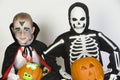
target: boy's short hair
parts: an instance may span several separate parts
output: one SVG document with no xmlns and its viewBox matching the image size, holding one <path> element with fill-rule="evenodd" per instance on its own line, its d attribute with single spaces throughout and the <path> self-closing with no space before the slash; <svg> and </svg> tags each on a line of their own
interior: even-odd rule
<svg viewBox="0 0 120 80">
<path fill-rule="evenodd" d="M 13 26 L 15 22 L 16 21 L 20 19 L 21 20 L 26 20 L 30 21 L 31 25 L 33 25 L 33 21 L 31 17 L 28 13 L 21 12 L 21 13 L 16 14 L 13 19 Z"/>
</svg>

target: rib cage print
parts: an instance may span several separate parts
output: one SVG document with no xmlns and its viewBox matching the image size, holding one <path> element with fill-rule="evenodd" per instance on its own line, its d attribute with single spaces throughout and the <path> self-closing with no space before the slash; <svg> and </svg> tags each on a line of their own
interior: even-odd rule
<svg viewBox="0 0 120 80">
<path fill-rule="evenodd" d="M 95 42 L 97 41 L 90 36 L 95 36 L 95 34 L 88 34 L 90 35 L 85 35 L 75 36 L 71 36 L 70 39 L 75 39 L 72 43 L 71 41 L 70 52 L 70 64 L 71 64 L 76 60 L 80 58 L 87 57 L 94 57 L 98 59 L 99 61 L 99 57 L 98 44 Z"/>
</svg>

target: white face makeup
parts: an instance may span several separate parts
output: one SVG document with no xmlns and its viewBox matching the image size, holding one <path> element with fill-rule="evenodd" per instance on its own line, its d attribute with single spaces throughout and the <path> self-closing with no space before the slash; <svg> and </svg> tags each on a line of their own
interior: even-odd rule
<svg viewBox="0 0 120 80">
<path fill-rule="evenodd" d="M 34 26 L 33 28 L 30 22 L 31 21 L 25 20 L 18 20 L 16 21 L 15 21 L 13 30 L 16 38 L 21 45 L 27 45 L 33 38 Z"/>
<path fill-rule="evenodd" d="M 86 15 L 84 10 L 80 7 L 77 7 L 73 8 L 70 14 L 70 22 L 72 26 L 72 27 L 76 33 L 81 33 L 85 30 L 86 24 L 86 20 L 87 22 L 86 17 Z"/>
</svg>

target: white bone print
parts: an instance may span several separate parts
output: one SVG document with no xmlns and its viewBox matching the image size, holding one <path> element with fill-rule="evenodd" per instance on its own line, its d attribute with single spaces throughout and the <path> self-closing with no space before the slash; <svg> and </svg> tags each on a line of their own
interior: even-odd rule
<svg viewBox="0 0 120 80">
<path fill-rule="evenodd" d="M 70 64 L 74 62 L 76 60 L 80 58 L 86 57 L 90 56 L 88 57 L 94 57 L 98 59 L 99 61 L 99 56 L 98 43 L 97 45 L 96 40 L 89 36 L 96 36 L 94 34 L 92 35 L 87 35 L 73 36 L 69 38 L 71 39 L 75 39 L 72 43 L 71 41 L 70 52 Z"/>
</svg>

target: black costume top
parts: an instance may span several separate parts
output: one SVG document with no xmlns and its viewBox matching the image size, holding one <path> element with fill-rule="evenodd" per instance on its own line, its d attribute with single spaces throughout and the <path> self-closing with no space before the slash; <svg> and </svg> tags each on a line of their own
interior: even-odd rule
<svg viewBox="0 0 120 80">
<path fill-rule="evenodd" d="M 53 61 L 53 64 L 51 66 L 55 69 L 59 67 L 56 62 L 56 57 L 62 57 L 64 60 L 65 68 L 67 73 L 68 72 L 70 75 L 70 65 L 72 64 L 72 60 L 74 63 L 74 60 L 85 57 L 94 57 L 98 59 L 101 63 L 102 65 L 104 60 L 102 60 L 100 51 L 104 51 L 109 53 L 110 54 L 109 58 L 110 62 L 108 66 L 108 68 L 112 69 L 112 72 L 110 72 L 114 74 L 118 73 L 118 70 L 116 64 L 115 53 L 113 52 L 117 51 L 115 52 L 119 53 L 119 49 L 118 48 L 113 42 L 100 32 L 99 31 L 91 30 L 88 29 L 87 32 L 79 35 L 72 32 L 73 31 L 68 31 L 68 32 L 61 34 L 63 35 L 58 36 L 54 43 L 51 45 L 50 46 L 50 47 L 54 45 L 54 44 L 58 42 L 62 39 L 65 42 L 60 44 L 54 48 L 49 52 L 46 54 L 50 57 L 51 55 L 51 61 Z M 88 55 L 87 53 L 83 53 L 84 49 L 82 50 L 83 45 L 87 47 L 86 49 L 88 49 Z M 86 39 L 86 44 L 83 44 L 84 41 L 82 41 L 83 36 L 85 39 L 86 37 L 85 41 Z M 118 58 L 120 57 L 120 54 L 118 54 Z M 74 54 L 74 53 L 78 53 L 79 54 Z M 80 57 L 75 57 L 78 56 Z M 109 44 L 110 42 L 111 44 Z M 112 46 L 110 45 L 112 44 Z M 118 62 L 117 64 L 119 64 Z M 115 50 L 114 49 L 115 47 Z M 54 64 L 55 63 L 57 64 Z"/>
<path fill-rule="evenodd" d="M 100 61 L 102 65 L 104 60 L 102 58 L 101 53 L 102 55 L 101 51 L 107 52 L 109 55 L 109 59 L 110 61 L 108 65 L 107 64 L 108 70 L 107 75 L 104 77 L 108 77 L 104 80 L 109 79 L 110 75 L 109 74 L 117 74 L 120 70 L 120 51 L 116 44 L 102 33 L 102 32 L 94 30 L 91 30 L 87 27 L 89 27 L 89 12 L 87 6 L 85 4 L 78 2 L 77 2 L 70 6 L 68 13 L 69 17 L 68 15 L 69 23 L 71 28 L 70 31 L 64 33 L 57 37 L 57 38 L 54 42 L 48 49 L 45 54 L 50 57 L 51 57 L 51 60 L 47 60 L 53 62 L 51 66 L 55 69 L 60 69 L 56 62 L 56 57 L 62 57 L 64 59 L 65 69 L 67 73 L 71 74 L 70 67 L 75 60 L 86 57 L 93 57 Z M 77 25 L 77 24 L 81 22 L 81 24 L 83 20 L 81 21 L 80 22 L 81 18 L 83 17 L 80 17 L 80 20 L 74 16 L 72 19 L 75 19 L 76 23 L 74 23 L 71 21 L 71 12 L 75 7 L 79 7 L 83 9 L 85 12 L 85 16 L 83 16 L 86 20 L 86 21 L 82 26 L 83 29 L 84 28 L 83 32 L 79 33 L 76 32 L 74 28 L 76 28 L 76 24 L 77 26 L 77 28 L 82 28 Z M 61 72 L 62 76 L 64 73 Z"/>
</svg>

